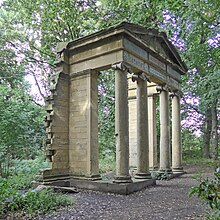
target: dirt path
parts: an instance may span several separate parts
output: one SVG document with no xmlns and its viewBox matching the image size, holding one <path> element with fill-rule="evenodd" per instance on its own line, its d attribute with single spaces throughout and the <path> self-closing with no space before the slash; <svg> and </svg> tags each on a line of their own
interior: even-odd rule
<svg viewBox="0 0 220 220">
<path fill-rule="evenodd" d="M 163 220 L 186 219 L 196 219 L 200 220 L 205 219 L 206 210 L 206 205 L 196 197 L 189 198 L 188 193 L 191 187 L 197 184 L 196 180 L 191 178 L 199 171 L 205 171 L 205 175 L 211 176 L 212 169 L 206 166 L 200 164 L 196 166 L 185 166 L 186 174 L 178 178 L 173 179 L 169 181 L 157 181 L 157 187 L 150 187 L 145 190 L 127 196 L 88 191 L 82 191 L 72 196 L 76 202 L 75 207 L 70 207 L 66 210 L 60 211 L 50 215 L 44 216 L 38 219 L 50 220 L 55 219 L 61 220 L 62 219 L 68 220 L 72 219 L 117 220 L 144 220 L 142 219 L 156 220 L 165 219 Z"/>
</svg>

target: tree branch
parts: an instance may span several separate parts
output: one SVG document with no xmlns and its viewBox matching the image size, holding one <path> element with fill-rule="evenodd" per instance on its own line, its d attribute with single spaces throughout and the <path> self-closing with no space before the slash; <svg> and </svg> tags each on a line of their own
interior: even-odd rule
<svg viewBox="0 0 220 220">
<path fill-rule="evenodd" d="M 34 78 L 36 84 L 40 94 L 43 99 L 45 99 L 45 97 L 41 90 L 40 86 L 38 82 L 35 74 L 34 73 L 33 71 L 32 74 Z"/>
</svg>

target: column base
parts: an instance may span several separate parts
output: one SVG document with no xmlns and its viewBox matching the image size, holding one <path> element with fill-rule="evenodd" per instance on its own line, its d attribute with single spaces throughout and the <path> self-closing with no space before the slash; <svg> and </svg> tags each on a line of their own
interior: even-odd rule
<svg viewBox="0 0 220 220">
<path fill-rule="evenodd" d="M 114 176 L 113 184 L 114 183 L 131 183 L 132 181 L 131 176 Z"/>
<path fill-rule="evenodd" d="M 158 169 L 158 166 L 153 166 L 155 167 L 150 167 L 149 170 L 150 172 L 155 171 L 159 170 Z"/>
<path fill-rule="evenodd" d="M 173 174 L 172 169 L 170 168 L 161 168 L 157 171 L 160 173 L 162 173 Z"/>
<path fill-rule="evenodd" d="M 85 176 L 85 179 L 93 181 L 100 180 L 102 179 L 100 175 L 98 174 L 96 175 Z"/>
<path fill-rule="evenodd" d="M 183 174 L 186 172 L 182 169 L 184 168 L 182 167 L 178 168 L 172 168 L 173 175 L 174 174 Z"/>
<path fill-rule="evenodd" d="M 134 177 L 136 179 L 152 179 L 151 174 L 149 173 L 136 173 Z"/>
</svg>

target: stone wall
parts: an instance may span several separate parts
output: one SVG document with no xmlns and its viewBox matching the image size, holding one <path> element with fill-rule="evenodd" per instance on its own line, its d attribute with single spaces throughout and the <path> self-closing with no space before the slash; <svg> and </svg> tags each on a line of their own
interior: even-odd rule
<svg viewBox="0 0 220 220">
<path fill-rule="evenodd" d="M 63 73 L 59 73 L 57 78 L 56 89 L 50 91 L 52 94 L 48 97 L 47 101 L 46 106 L 47 115 L 45 120 L 46 124 L 46 130 L 48 136 L 46 142 L 47 145 L 46 150 L 46 156 L 51 162 L 52 169 L 44 171 L 44 176 L 50 177 L 59 175 L 63 176 L 68 175 L 69 163 L 69 150 L 68 152 L 69 145 L 68 140 L 68 136 L 69 130 L 68 132 L 69 104 L 69 76 Z"/>
<path fill-rule="evenodd" d="M 128 99 L 129 117 L 129 158 L 129 165 L 132 167 L 137 167 L 137 110 L 136 91 L 136 82 L 132 82 L 132 80 L 130 79 L 128 79 L 128 85 L 129 89 L 128 93 L 129 101 Z"/>
</svg>

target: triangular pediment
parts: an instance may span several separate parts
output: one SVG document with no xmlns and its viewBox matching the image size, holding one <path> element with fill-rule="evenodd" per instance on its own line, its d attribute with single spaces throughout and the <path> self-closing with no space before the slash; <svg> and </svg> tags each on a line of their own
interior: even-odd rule
<svg viewBox="0 0 220 220">
<path fill-rule="evenodd" d="M 125 26 L 123 27 L 137 38 L 141 40 L 148 47 L 156 53 L 163 57 L 165 59 L 170 61 L 174 64 L 178 66 L 183 72 L 187 72 L 187 67 L 185 63 L 182 60 L 177 50 L 173 44 L 171 43 L 167 37 L 166 33 L 162 32 L 157 31 L 159 30 L 153 29 L 146 29 L 139 25 L 125 22 L 124 22 L 119 25 Z"/>
</svg>

